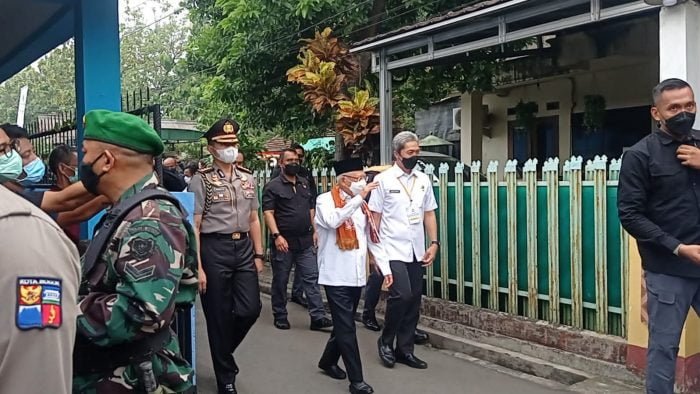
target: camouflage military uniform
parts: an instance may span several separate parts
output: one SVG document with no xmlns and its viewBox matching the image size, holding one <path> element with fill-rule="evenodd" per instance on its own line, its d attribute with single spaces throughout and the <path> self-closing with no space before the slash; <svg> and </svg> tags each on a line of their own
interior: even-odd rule
<svg viewBox="0 0 700 394">
<path fill-rule="evenodd" d="M 197 260 L 196 243 L 192 229 L 180 212 L 172 203 L 160 200 L 147 200 L 140 207 L 132 210 L 118 227 L 101 261 L 106 264 L 106 270 L 99 281 L 100 285 L 93 289 L 79 304 L 81 312 L 77 320 L 78 335 L 100 347 L 116 347 L 140 339 L 170 324 L 176 312 L 176 305 L 193 304 L 197 289 Z M 153 355 L 152 362 L 155 376 L 166 392 L 183 392 L 192 386 L 192 367 L 181 357 L 177 337 L 173 334 L 165 347 Z M 114 369 L 112 373 L 75 376 L 73 389 L 74 393 L 114 393 L 143 392 L 139 380 L 140 373 L 135 365 L 126 365 Z M 123 194 L 120 202 L 140 191 L 157 187 L 157 177 L 151 173 Z"/>
</svg>

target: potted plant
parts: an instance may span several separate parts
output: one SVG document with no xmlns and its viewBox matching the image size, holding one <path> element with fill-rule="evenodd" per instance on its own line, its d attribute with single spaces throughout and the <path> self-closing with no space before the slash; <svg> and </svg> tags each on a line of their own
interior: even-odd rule
<svg viewBox="0 0 700 394">
<path fill-rule="evenodd" d="M 515 123 L 516 125 L 515 130 L 521 132 L 528 132 L 534 130 L 536 122 L 536 114 L 538 111 L 538 106 L 536 102 L 524 102 L 521 100 L 515 107 Z"/>
<path fill-rule="evenodd" d="M 605 98 L 601 95 L 586 95 L 584 98 L 584 103 L 585 107 L 584 110 L 583 125 L 590 131 L 598 131 L 604 124 L 605 119 L 606 103 Z"/>
</svg>

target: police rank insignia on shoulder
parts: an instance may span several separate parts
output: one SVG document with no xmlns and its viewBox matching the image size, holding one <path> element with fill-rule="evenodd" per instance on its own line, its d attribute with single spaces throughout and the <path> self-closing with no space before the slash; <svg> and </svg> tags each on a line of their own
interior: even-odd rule
<svg viewBox="0 0 700 394">
<path fill-rule="evenodd" d="M 62 321 L 62 284 L 60 279 L 36 277 L 18 277 L 17 282 L 16 316 L 15 321 L 17 327 L 21 330 L 25 330 L 51 328 L 57 328 L 61 327 Z"/>
</svg>

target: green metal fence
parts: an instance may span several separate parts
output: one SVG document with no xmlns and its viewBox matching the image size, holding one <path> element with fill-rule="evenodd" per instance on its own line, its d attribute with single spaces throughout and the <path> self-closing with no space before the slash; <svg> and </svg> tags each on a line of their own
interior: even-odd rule
<svg viewBox="0 0 700 394">
<path fill-rule="evenodd" d="M 617 185 L 620 163 L 618 159 L 608 162 L 604 155 L 586 163 L 575 157 L 565 162 L 561 172 L 559 159 L 550 159 L 539 168 L 537 160 L 529 160 L 522 168 L 522 175 L 518 175 L 516 161 L 508 161 L 500 177 L 499 162 L 490 162 L 486 168 L 486 181 L 480 180 L 481 162 L 471 162 L 471 182 L 465 182 L 464 165 L 460 163 L 453 169 L 455 182 L 448 182 L 450 167 L 443 163 L 437 173 L 429 164 L 425 172 L 434 179 L 434 189 L 438 203 L 439 238 L 442 246 L 439 257 L 426 273 L 425 295 L 532 318 L 618 336 L 626 336 L 627 264 L 626 246 L 616 209 Z M 320 191 L 327 191 L 332 183 L 332 173 L 324 170 L 315 173 Z M 259 185 L 265 184 L 266 174 L 258 174 Z"/>
</svg>

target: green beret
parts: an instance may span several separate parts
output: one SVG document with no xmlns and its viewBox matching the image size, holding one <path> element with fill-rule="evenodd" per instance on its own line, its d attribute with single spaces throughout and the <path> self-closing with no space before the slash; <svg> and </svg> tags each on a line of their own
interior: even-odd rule
<svg viewBox="0 0 700 394">
<path fill-rule="evenodd" d="M 122 112 L 115 112 L 107 110 L 92 110 L 85 114 L 84 121 L 84 139 L 98 141 L 121 147 L 141 153 L 157 156 L 161 154 L 164 150 L 164 145 L 161 139 L 153 128 L 145 121 L 141 118 L 137 116 Z"/>
</svg>

